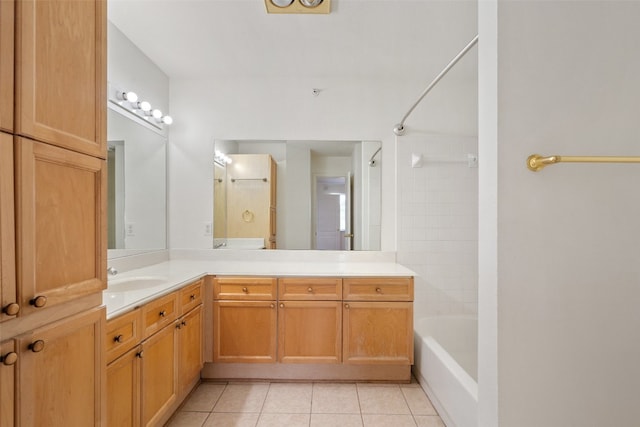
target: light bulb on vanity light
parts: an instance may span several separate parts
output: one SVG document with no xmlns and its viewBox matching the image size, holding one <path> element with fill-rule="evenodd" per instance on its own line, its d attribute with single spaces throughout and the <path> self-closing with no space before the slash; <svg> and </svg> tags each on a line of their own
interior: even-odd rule
<svg viewBox="0 0 640 427">
<path fill-rule="evenodd" d="M 171 116 L 167 115 L 164 116 L 163 116 L 161 120 L 163 124 L 170 125 L 174 122 Z"/>
<path fill-rule="evenodd" d="M 118 99 L 132 103 L 136 103 L 138 99 L 138 95 L 134 92 L 130 91 L 126 92 L 118 92 L 117 97 L 119 98 Z"/>
<path fill-rule="evenodd" d="M 158 109 L 153 109 L 151 113 L 152 117 L 157 120 L 160 120 L 163 116 L 162 111 Z"/>
<path fill-rule="evenodd" d="M 146 113 L 147 112 L 151 111 L 151 105 L 149 102 L 145 101 L 140 101 L 142 102 L 137 102 L 136 107 L 137 109 L 141 110 Z"/>
</svg>

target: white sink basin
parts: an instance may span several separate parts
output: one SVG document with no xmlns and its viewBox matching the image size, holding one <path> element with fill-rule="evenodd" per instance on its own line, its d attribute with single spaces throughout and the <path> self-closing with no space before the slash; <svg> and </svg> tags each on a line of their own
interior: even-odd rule
<svg viewBox="0 0 640 427">
<path fill-rule="evenodd" d="M 133 277 L 110 280 L 108 282 L 107 292 L 118 292 L 139 290 L 151 288 L 164 284 L 167 280 L 165 277 L 154 276 L 141 276 L 137 277 Z"/>
</svg>

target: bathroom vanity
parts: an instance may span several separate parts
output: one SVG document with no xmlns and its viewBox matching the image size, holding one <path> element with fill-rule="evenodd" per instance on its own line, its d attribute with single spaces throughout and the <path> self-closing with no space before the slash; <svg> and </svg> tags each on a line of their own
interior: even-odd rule
<svg viewBox="0 0 640 427">
<path fill-rule="evenodd" d="M 107 351 L 107 417 L 128 424 L 139 418 L 143 425 L 154 425 L 166 421 L 201 379 L 248 380 L 409 381 L 413 355 L 413 272 L 393 262 L 313 262 L 198 260 L 179 260 L 168 261 L 117 275 L 103 295 L 107 311 L 106 341 Z"/>
</svg>

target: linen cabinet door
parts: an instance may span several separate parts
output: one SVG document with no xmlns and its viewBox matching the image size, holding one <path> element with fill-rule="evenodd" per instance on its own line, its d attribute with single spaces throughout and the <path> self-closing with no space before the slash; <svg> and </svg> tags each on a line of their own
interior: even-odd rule
<svg viewBox="0 0 640 427">
<path fill-rule="evenodd" d="M 413 364 L 413 303 L 409 302 L 345 302 L 343 313 L 343 363 L 354 364 L 392 364 L 409 365 Z"/>
<path fill-rule="evenodd" d="M 17 138 L 16 151 L 17 224 L 18 285 L 21 290 L 21 310 L 25 314 L 106 289 L 106 172 L 105 161 L 49 145 L 22 138 Z"/>
<path fill-rule="evenodd" d="M 203 319 L 202 306 L 198 306 L 180 319 L 179 324 L 180 328 L 179 333 L 179 370 L 178 374 L 179 382 L 179 391 L 181 394 L 188 391 L 187 389 L 195 384 L 200 377 L 200 372 L 203 366 Z"/>
<path fill-rule="evenodd" d="M 14 107 L 13 103 L 14 83 L 14 0 L 2 0 L 0 3 L 0 99 L 0 129 L 9 132 L 13 132 L 13 127 Z"/>
<path fill-rule="evenodd" d="M 276 337 L 277 313 L 275 301 L 215 301 L 213 309 L 214 317 L 214 353 L 213 358 L 214 362 L 247 363 L 276 363 Z"/>
<path fill-rule="evenodd" d="M 107 395 L 106 418 L 106 426 L 121 426 L 136 427 L 140 426 L 141 417 L 140 412 L 140 348 L 135 348 L 121 356 L 112 362 L 107 366 L 106 377 L 106 391 Z"/>
<path fill-rule="evenodd" d="M 342 307 L 340 301 L 283 301 L 279 304 L 278 313 L 278 360 L 283 363 L 331 363 L 336 364 L 341 362 Z"/>
<path fill-rule="evenodd" d="M 83 153 L 102 158 L 106 156 L 106 0 L 69 1 L 65 0 L 16 0 L 16 94 L 15 133 Z"/>
<path fill-rule="evenodd" d="M 0 427 L 12 427 L 16 425 L 15 420 L 15 404 L 16 400 L 15 389 L 15 383 L 17 376 L 17 364 L 18 356 L 16 352 L 14 340 L 0 343 L 0 394 L 2 397 L 0 401 Z"/>
<path fill-rule="evenodd" d="M 142 426 L 149 426 L 161 425 L 162 421 L 168 418 L 167 412 L 173 404 L 177 398 L 177 328 L 171 323 L 142 343 L 141 360 L 141 396 Z"/>
<path fill-rule="evenodd" d="M 19 408 L 21 427 L 52 426 L 104 426 L 104 396 L 103 389 L 105 385 L 104 335 L 105 311 L 102 307 L 45 326 L 18 338 L 20 365 L 19 385 L 20 397 Z"/>
<path fill-rule="evenodd" d="M 14 204 L 13 149 L 13 136 L 0 132 L 0 305 L 1 309 L 0 316 L 0 322 L 14 318 L 20 309 L 17 299 L 17 295 L 15 271 L 15 253 Z M 0 8 L 4 7 L 0 3 Z"/>
</svg>

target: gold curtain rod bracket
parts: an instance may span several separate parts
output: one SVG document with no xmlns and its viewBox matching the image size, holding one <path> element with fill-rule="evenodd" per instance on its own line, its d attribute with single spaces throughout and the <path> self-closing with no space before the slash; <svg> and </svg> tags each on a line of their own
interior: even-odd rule
<svg viewBox="0 0 640 427">
<path fill-rule="evenodd" d="M 549 156 L 545 157 L 537 154 L 533 154 L 527 158 L 527 166 L 529 170 L 536 172 L 549 165 L 563 162 L 566 163 L 640 163 L 640 156 Z"/>
</svg>

